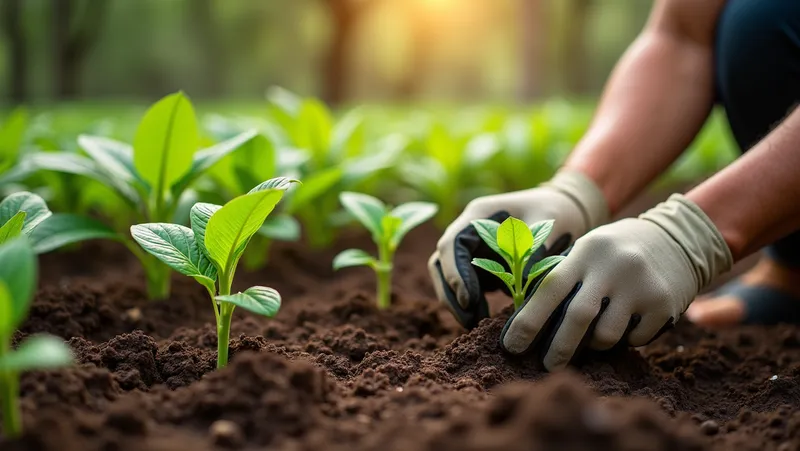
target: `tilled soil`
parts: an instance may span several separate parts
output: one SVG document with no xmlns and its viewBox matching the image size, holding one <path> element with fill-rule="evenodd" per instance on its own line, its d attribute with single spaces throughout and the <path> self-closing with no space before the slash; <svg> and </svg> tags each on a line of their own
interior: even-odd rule
<svg viewBox="0 0 800 451">
<path fill-rule="evenodd" d="M 278 449 L 285 450 L 539 450 L 552 449 L 623 450 L 791 450 L 800 449 L 800 327 L 747 327 L 725 332 L 704 331 L 684 322 L 648 347 L 590 356 L 580 368 L 548 375 L 534 361 L 506 356 L 498 346 L 499 334 L 509 314 L 509 300 L 498 294 L 491 298 L 496 315 L 465 333 L 435 301 L 424 264 L 439 234 L 424 227 L 410 234 L 398 255 L 392 309 L 378 312 L 374 306 L 374 275 L 364 268 L 332 272 L 329 265 L 335 252 L 311 253 L 296 245 L 275 245 L 267 270 L 241 276 L 236 285 L 241 289 L 256 283 L 274 287 L 282 293 L 285 304 L 275 319 L 264 319 L 238 311 L 233 322 L 230 367 L 215 372 L 216 339 L 210 302 L 203 290 L 188 278 L 175 276 L 172 300 L 152 304 L 144 299 L 141 273 L 122 247 L 94 242 L 77 251 L 43 256 L 41 286 L 29 319 L 16 338 L 45 331 L 68 339 L 81 364 L 71 369 L 25 374 L 21 380 L 26 436 L 14 442 L 0 440 L 0 449 L 49 451 Z M 362 238 L 341 240 L 337 250 L 356 245 L 372 249 Z"/>
</svg>

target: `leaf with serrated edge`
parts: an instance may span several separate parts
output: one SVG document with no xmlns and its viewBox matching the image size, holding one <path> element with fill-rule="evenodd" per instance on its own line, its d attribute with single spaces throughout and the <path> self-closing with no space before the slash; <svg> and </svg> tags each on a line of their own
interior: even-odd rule
<svg viewBox="0 0 800 451">
<path fill-rule="evenodd" d="M 21 236 L 0 245 L 0 279 L 5 285 L 11 300 L 12 312 L 9 324 L 13 327 L 17 327 L 26 317 L 37 283 L 37 272 L 36 257 L 26 237 Z"/>
<path fill-rule="evenodd" d="M 513 275 L 505 271 L 504 267 L 495 261 L 489 259 L 475 258 L 471 261 L 473 265 L 489 272 L 501 279 L 509 288 L 513 289 L 514 283 L 514 279 Z"/>
<path fill-rule="evenodd" d="M 376 259 L 364 251 L 359 249 L 349 249 L 343 251 L 336 256 L 333 261 L 332 266 L 335 271 L 346 267 L 363 266 L 372 266 L 376 263 Z"/>
<path fill-rule="evenodd" d="M 279 293 L 272 288 L 260 286 L 254 286 L 240 293 L 216 296 L 215 299 L 220 302 L 226 302 L 243 308 L 249 311 L 263 316 L 272 317 L 278 312 L 281 304 L 281 298 Z"/>
<path fill-rule="evenodd" d="M 519 262 L 526 251 L 533 246 L 533 235 L 525 222 L 513 217 L 509 217 L 497 228 L 497 245 L 510 256 L 514 262 Z"/>
<path fill-rule="evenodd" d="M 382 237 L 383 233 L 381 223 L 383 217 L 387 214 L 385 205 L 379 199 L 365 194 L 352 192 L 342 192 L 339 197 L 342 204 L 348 212 L 372 233 L 373 237 Z"/>
<path fill-rule="evenodd" d="M 69 346 L 62 339 L 49 335 L 43 334 L 30 337 L 23 341 L 17 349 L 0 359 L 0 371 L 6 371 L 16 373 L 25 371 L 51 369 L 72 365 L 74 361 L 73 354 Z"/>
<path fill-rule="evenodd" d="M 173 269 L 184 275 L 196 278 L 201 277 L 211 280 L 216 280 L 216 269 L 197 245 L 193 231 L 187 227 L 175 224 L 163 223 L 148 223 L 131 226 L 131 235 L 145 250 Z"/>
<path fill-rule="evenodd" d="M 258 230 L 280 200 L 284 192 L 276 189 L 270 189 L 236 197 L 212 215 L 208 222 L 205 235 L 205 246 L 211 259 L 220 271 L 230 271 L 238 260 L 248 241 Z"/>
<path fill-rule="evenodd" d="M 22 191 L 7 196 L 0 204 L 0 224 L 4 224 L 19 212 L 24 211 L 26 215 L 22 231 L 23 234 L 28 234 L 40 223 L 52 215 L 45 201 L 39 196 L 30 192 Z"/>
<path fill-rule="evenodd" d="M 190 211 L 190 220 L 191 228 L 195 235 L 195 239 L 200 249 L 208 256 L 207 250 L 205 247 L 205 237 L 208 221 L 215 212 L 223 207 L 215 204 L 199 202 L 192 207 Z"/>
<path fill-rule="evenodd" d="M 391 242 L 394 247 L 398 246 L 405 235 L 410 231 L 435 215 L 439 209 L 436 204 L 425 202 L 409 202 L 393 209 L 389 214 L 400 219 L 401 223 L 392 236 Z"/>
<path fill-rule="evenodd" d="M 20 211 L 0 227 L 0 244 L 4 243 L 20 235 L 22 231 L 26 215 L 25 211 Z"/>
<path fill-rule="evenodd" d="M 559 255 L 546 257 L 540 261 L 535 263 L 531 268 L 528 274 L 528 278 L 531 279 L 535 278 L 563 260 L 566 257 Z"/>
<path fill-rule="evenodd" d="M 54 214 L 37 226 L 29 237 L 34 250 L 38 254 L 49 252 L 69 244 L 94 239 L 106 239 L 118 241 L 122 239 L 121 235 L 106 225 L 94 219 L 70 214 Z"/>
</svg>

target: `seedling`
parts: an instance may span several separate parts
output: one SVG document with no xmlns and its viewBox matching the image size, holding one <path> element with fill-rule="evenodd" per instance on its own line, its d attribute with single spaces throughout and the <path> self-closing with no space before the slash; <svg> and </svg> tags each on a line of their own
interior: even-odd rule
<svg viewBox="0 0 800 451">
<path fill-rule="evenodd" d="M 235 307 L 239 306 L 254 313 L 269 317 L 275 316 L 280 306 L 281 298 L 277 291 L 269 287 L 255 286 L 231 295 L 231 288 L 237 264 L 250 240 L 259 229 L 289 187 L 297 181 L 280 177 L 263 182 L 244 195 L 236 197 L 223 206 L 206 203 L 196 203 L 190 211 L 191 228 L 171 223 L 148 223 L 131 226 L 131 234 L 144 250 L 171 268 L 194 279 L 206 288 L 212 300 L 215 315 L 218 338 L 218 351 L 217 368 L 227 366 L 231 319 Z"/>
<path fill-rule="evenodd" d="M 40 152 L 29 157 L 37 168 L 81 175 L 95 180 L 112 189 L 128 208 L 128 215 L 136 222 L 173 222 L 183 196 L 194 182 L 213 165 L 258 134 L 255 130 L 247 131 L 199 152 L 200 139 L 193 106 L 183 93 L 179 92 L 162 98 L 146 112 L 137 129 L 132 146 L 121 142 L 97 136 L 81 135 L 77 141 L 88 156 L 65 152 Z M 148 295 L 152 299 L 165 299 L 169 294 L 170 269 L 157 259 L 142 251 L 121 230 L 120 237 L 142 263 L 147 280 Z"/>
<path fill-rule="evenodd" d="M 345 209 L 363 225 L 372 235 L 373 240 L 378 248 L 378 255 L 377 259 L 361 249 L 349 249 L 342 252 L 333 259 L 333 269 L 337 270 L 342 268 L 356 266 L 369 266 L 375 270 L 377 277 L 377 304 L 379 309 L 387 309 L 390 305 L 391 287 L 391 280 L 394 253 L 405 235 L 411 230 L 435 215 L 438 210 L 438 206 L 434 204 L 425 202 L 412 202 L 401 205 L 390 211 L 385 204 L 378 199 L 361 193 L 345 192 L 340 194 L 340 200 Z"/>
<path fill-rule="evenodd" d="M 559 255 L 546 257 L 539 261 L 534 263 L 525 274 L 529 261 L 543 244 L 552 231 L 554 220 L 536 222 L 529 227 L 525 222 L 513 217 L 509 217 L 501 224 L 490 219 L 473 220 L 472 224 L 483 241 L 504 260 L 511 272 L 509 273 L 502 264 L 490 259 L 474 258 L 472 264 L 495 275 L 503 281 L 510 291 L 516 309 L 521 308 L 530 284 L 540 275 L 561 261 L 564 257 Z"/>
<path fill-rule="evenodd" d="M 19 399 L 19 377 L 21 372 L 42 369 L 48 369 L 70 365 L 74 359 L 70 349 L 61 339 L 47 335 L 38 335 L 25 339 L 16 350 L 11 350 L 12 336 L 17 328 L 26 318 L 36 286 L 37 272 L 36 257 L 33 249 L 25 236 L 19 236 L 0 245 L 0 402 L 2 406 L 3 432 L 7 438 L 18 437 L 22 432 L 22 426 Z"/>
</svg>

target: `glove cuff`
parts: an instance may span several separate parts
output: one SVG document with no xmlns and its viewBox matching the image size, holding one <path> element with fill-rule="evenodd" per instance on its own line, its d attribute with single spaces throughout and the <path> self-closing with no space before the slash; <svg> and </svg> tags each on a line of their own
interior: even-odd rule
<svg viewBox="0 0 800 451">
<path fill-rule="evenodd" d="M 582 173 L 574 170 L 561 170 L 549 181 L 542 185 L 556 190 L 568 196 L 574 201 L 581 211 L 586 225 L 586 231 L 591 230 L 608 222 L 610 215 L 608 205 L 602 192 L 595 182 Z"/>
<path fill-rule="evenodd" d="M 707 215 L 694 203 L 681 194 L 673 194 L 668 200 L 640 215 L 639 218 L 653 222 L 667 232 L 683 249 L 695 273 L 698 291 L 702 290 L 717 276 L 731 269 L 733 262 L 732 254 L 727 244 L 719 231 Z"/>
</svg>

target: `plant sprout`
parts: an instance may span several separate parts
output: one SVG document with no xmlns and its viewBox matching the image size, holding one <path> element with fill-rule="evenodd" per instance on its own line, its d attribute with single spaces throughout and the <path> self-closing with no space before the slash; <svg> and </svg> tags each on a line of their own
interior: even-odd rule
<svg viewBox="0 0 800 451">
<path fill-rule="evenodd" d="M 337 270 L 342 268 L 356 266 L 369 266 L 375 270 L 377 278 L 377 305 L 379 309 L 387 309 L 390 305 L 391 289 L 391 278 L 394 254 L 403 237 L 411 230 L 435 215 L 438 210 L 437 205 L 425 202 L 410 202 L 389 210 L 385 204 L 378 199 L 365 194 L 349 192 L 340 193 L 340 200 L 345 209 L 363 225 L 372 235 L 373 240 L 378 248 L 378 255 L 377 259 L 361 249 L 349 249 L 342 252 L 333 259 L 333 269 Z"/>
<path fill-rule="evenodd" d="M 525 222 L 513 217 L 509 217 L 501 224 L 490 219 L 473 220 L 472 224 L 483 241 L 504 260 L 511 272 L 507 272 L 506 267 L 494 260 L 481 258 L 473 258 L 472 264 L 495 275 L 503 281 L 510 291 L 516 310 L 523 305 L 527 291 L 531 283 L 540 275 L 561 261 L 564 257 L 559 255 L 546 257 L 535 263 L 525 272 L 529 262 L 536 252 L 543 244 L 552 231 L 554 220 L 536 222 L 529 227 Z"/>
<path fill-rule="evenodd" d="M 218 351 L 217 368 L 227 366 L 231 319 L 235 307 L 239 306 L 254 313 L 269 317 L 275 316 L 280 306 L 281 298 L 277 291 L 269 287 L 255 286 L 242 292 L 231 294 L 231 288 L 237 265 L 249 241 L 262 225 L 288 188 L 297 181 L 281 177 L 263 182 L 244 195 L 236 197 L 223 206 L 206 203 L 196 203 L 190 211 L 191 228 L 171 223 L 148 223 L 131 226 L 131 234 L 143 249 L 171 268 L 194 279 L 206 288 L 212 300 L 215 315 L 218 338 Z"/>
<path fill-rule="evenodd" d="M 13 351 L 11 345 L 14 332 L 27 316 L 36 286 L 37 272 L 36 257 L 33 249 L 24 236 L 19 236 L 0 245 L 0 404 L 2 408 L 3 432 L 9 438 L 18 437 L 23 432 L 19 402 L 19 377 L 21 372 L 40 369 L 47 369 L 70 365 L 74 359 L 70 349 L 61 339 L 48 335 L 37 335 L 26 339 Z"/>
</svg>

